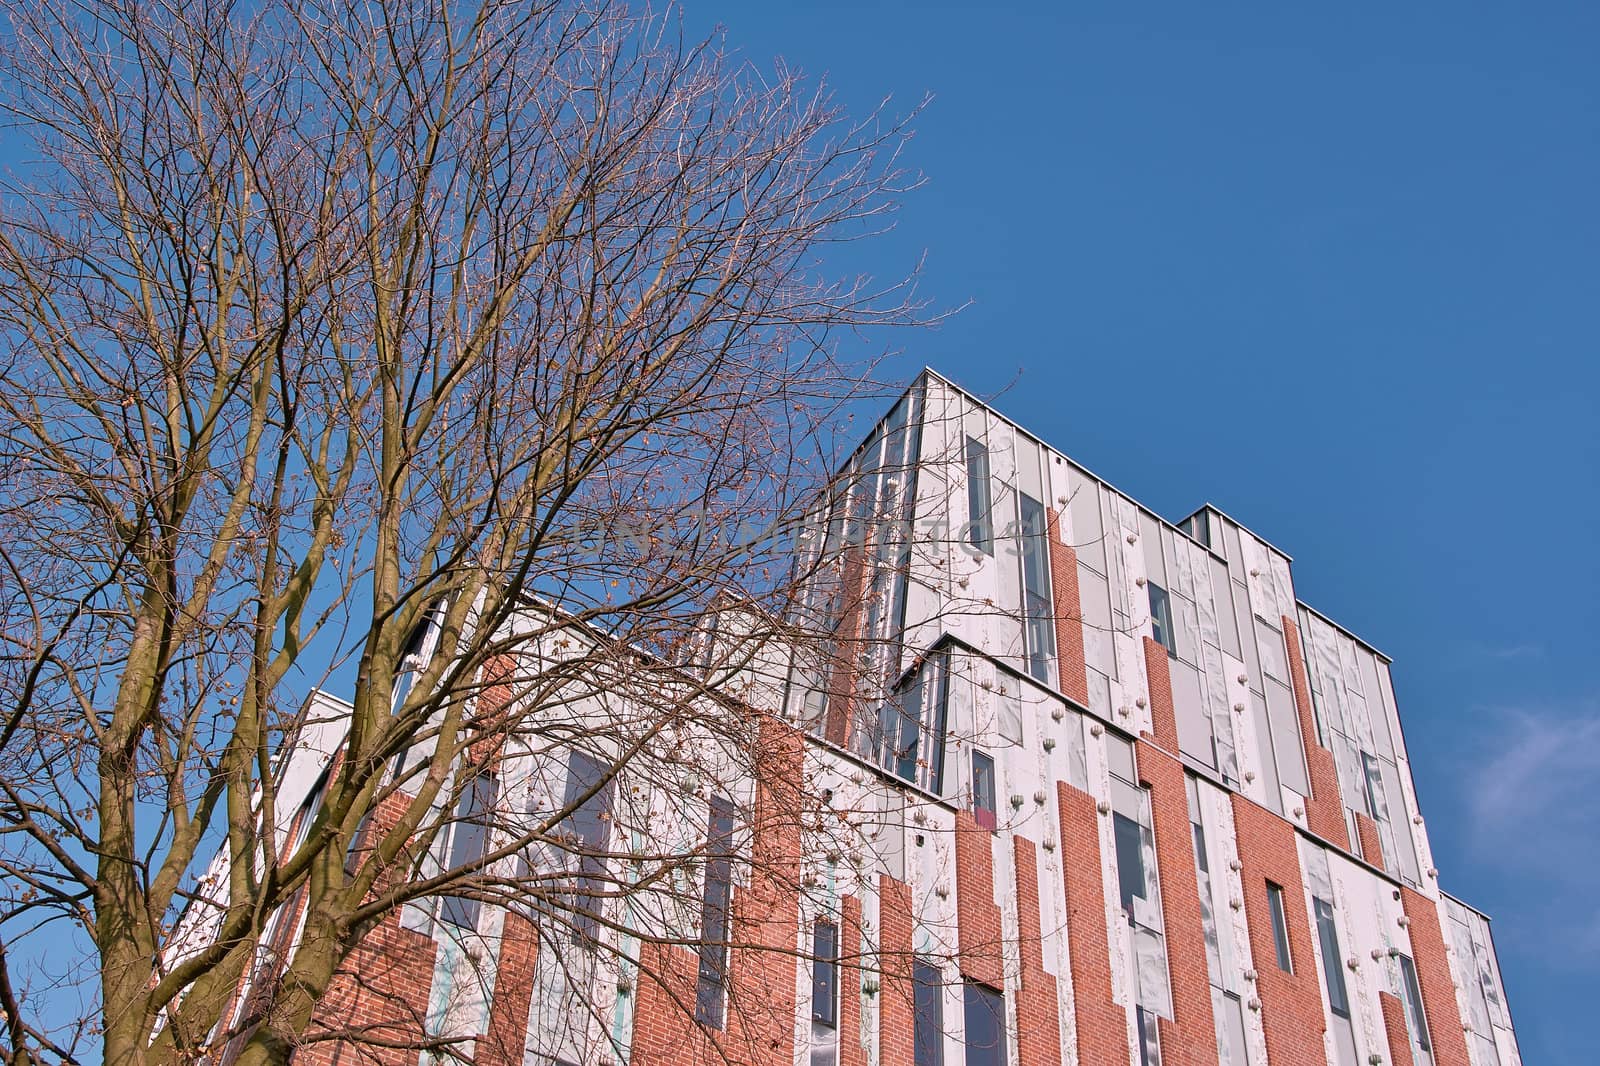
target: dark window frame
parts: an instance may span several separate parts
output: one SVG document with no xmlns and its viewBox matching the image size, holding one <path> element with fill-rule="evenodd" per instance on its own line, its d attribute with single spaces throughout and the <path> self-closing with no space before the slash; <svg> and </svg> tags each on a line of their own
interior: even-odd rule
<svg viewBox="0 0 1600 1066">
<path fill-rule="evenodd" d="M 1335 1016 L 1347 1019 L 1351 1017 L 1348 990 L 1344 979 L 1336 926 L 1333 919 L 1334 911 L 1331 903 L 1318 897 L 1312 897 L 1323 964 L 1325 984 L 1330 1010 Z"/>
<path fill-rule="evenodd" d="M 1146 584 L 1153 636 L 1156 641 L 1164 646 L 1172 659 L 1177 657 L 1175 630 L 1172 617 L 1170 592 L 1152 580 L 1147 579 Z"/>
<path fill-rule="evenodd" d="M 963 1017 L 967 1066 L 1008 1066 L 1006 1005 L 1004 992 L 976 981 L 968 980 L 963 983 Z"/>
<path fill-rule="evenodd" d="M 988 449 L 984 443 L 968 435 L 965 439 L 965 462 L 967 475 L 968 521 L 966 528 L 966 540 L 969 545 L 985 555 L 994 555 L 993 494 Z"/>
<path fill-rule="evenodd" d="M 445 869 L 456 870 L 479 863 L 487 852 L 489 832 L 498 795 L 498 781 L 494 774 L 485 771 L 475 774 L 458 795 L 455 818 L 452 822 Z M 469 931 L 475 931 L 482 908 L 481 900 L 467 896 L 447 895 L 441 898 L 438 915 L 439 921 Z"/>
<path fill-rule="evenodd" d="M 732 838 L 735 810 L 731 801 L 721 796 L 713 796 L 709 803 L 704 887 L 702 894 L 702 914 L 695 1005 L 695 1020 L 706 1027 L 720 1029 L 724 1027 L 728 945 L 732 908 Z"/>
<path fill-rule="evenodd" d="M 839 935 L 838 926 L 830 920 L 818 918 L 813 927 L 812 996 L 812 1021 L 830 1028 L 837 1028 L 838 1019 L 839 969 L 838 965 Z"/>
<path fill-rule="evenodd" d="M 912 962 L 913 1008 L 913 1066 L 944 1066 L 943 988 L 944 984 L 942 971 L 933 960 L 917 957 Z"/>
<path fill-rule="evenodd" d="M 975 820 L 980 827 L 992 831 L 997 830 L 997 796 L 998 788 L 996 763 L 991 755 L 974 748 L 971 755 L 973 780 L 972 791 L 972 807 Z M 987 765 L 980 768 L 980 760 Z"/>
<path fill-rule="evenodd" d="M 1288 973 L 1294 973 L 1293 960 L 1288 931 L 1285 899 L 1283 887 L 1269 880 L 1266 884 L 1270 920 L 1272 927 L 1275 951 L 1279 968 Z"/>
</svg>

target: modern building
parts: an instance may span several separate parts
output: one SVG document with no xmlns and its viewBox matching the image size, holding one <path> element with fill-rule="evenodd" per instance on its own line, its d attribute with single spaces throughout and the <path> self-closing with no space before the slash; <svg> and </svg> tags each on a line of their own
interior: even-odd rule
<svg viewBox="0 0 1600 1066">
<path fill-rule="evenodd" d="M 1518 1052 L 1487 918 L 1443 891 L 1413 784 L 1387 656 L 1297 598 L 1290 557 L 1211 505 L 1175 523 L 1162 519 L 938 375 L 926 371 L 851 456 L 846 486 L 801 541 L 798 563 L 814 574 L 801 614 L 830 641 L 759 652 L 736 702 L 757 716 L 755 773 L 634 777 L 626 769 L 598 791 L 606 759 L 583 753 L 519 771 L 509 743 L 496 782 L 474 802 L 533 810 L 541 797 L 563 796 L 583 876 L 626 882 L 630 849 L 698 856 L 651 907 L 648 892 L 595 895 L 567 930 L 539 929 L 537 917 L 456 899 L 407 910 L 363 943 L 322 1011 L 329 1026 L 358 1020 L 366 1031 L 452 1033 L 477 1061 L 538 1066 L 736 1061 L 821 1066 L 1157 1065 L 1519 1066 Z M 329 726 L 289 758 L 286 776 L 308 791 L 337 741 L 338 704 L 324 700 Z M 738 608 L 705 626 L 707 648 L 738 637 Z M 304 1061 L 339 1061 L 341 1043 L 308 1046 Z M 379 1060 L 416 1063 L 419 1053 L 376 1049 Z M 440 848 L 485 848 L 472 832 Z"/>
</svg>

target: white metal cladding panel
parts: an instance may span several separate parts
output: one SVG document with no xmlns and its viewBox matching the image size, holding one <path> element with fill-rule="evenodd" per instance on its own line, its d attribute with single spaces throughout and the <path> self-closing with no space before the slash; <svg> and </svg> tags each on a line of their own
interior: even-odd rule
<svg viewBox="0 0 1600 1066">
<path fill-rule="evenodd" d="M 1085 655 L 1087 664 L 1110 676 L 1115 676 L 1116 668 L 1113 646 L 1113 625 L 1109 587 L 1105 577 L 1079 563 L 1079 586 L 1084 628 Z"/>
<path fill-rule="evenodd" d="M 1235 657 L 1242 657 L 1238 620 L 1233 601 L 1235 587 L 1229 576 L 1227 564 L 1212 556 L 1208 562 L 1211 589 L 1222 650 Z"/>
<path fill-rule="evenodd" d="M 1175 590 L 1177 582 L 1176 574 L 1169 574 L 1164 558 L 1162 542 L 1167 532 L 1156 519 L 1146 512 L 1138 510 L 1136 529 L 1139 535 L 1140 547 L 1145 564 L 1145 572 L 1148 578 L 1169 591 Z"/>
<path fill-rule="evenodd" d="M 1278 777 L 1281 782 L 1304 796 L 1310 794 L 1310 789 L 1299 734 L 1299 722 L 1292 693 L 1287 685 L 1270 679 L 1266 684 L 1266 704 Z"/>
<path fill-rule="evenodd" d="M 1067 508 L 1072 538 L 1070 542 L 1078 555 L 1080 562 L 1101 574 L 1106 574 L 1105 530 L 1101 506 L 1099 482 L 1075 466 L 1068 466 L 1067 478 L 1069 502 Z"/>
<path fill-rule="evenodd" d="M 1392 884 L 1332 850 L 1326 852 L 1340 908 L 1340 945 L 1345 958 L 1341 962 L 1352 1004 L 1352 1015 L 1360 1061 L 1366 1061 L 1368 1055 L 1386 1053 L 1386 1033 L 1378 993 L 1391 990 L 1389 949 L 1393 948 L 1409 954 L 1409 941 L 1398 921 L 1404 910 L 1394 896 Z"/>
</svg>

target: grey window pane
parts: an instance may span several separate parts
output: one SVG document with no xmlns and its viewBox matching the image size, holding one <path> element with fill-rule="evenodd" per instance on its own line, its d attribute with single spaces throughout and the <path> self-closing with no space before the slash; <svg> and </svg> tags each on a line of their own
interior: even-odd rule
<svg viewBox="0 0 1600 1066">
<path fill-rule="evenodd" d="M 970 982 L 964 985 L 964 1013 L 967 1066 L 1006 1066 L 1005 1025 L 1005 1007 L 1003 994 L 982 985 Z"/>
<path fill-rule="evenodd" d="M 710 802 L 706 853 L 707 857 L 703 900 L 695 1015 L 697 1022 L 721 1029 L 724 1019 L 724 989 L 729 928 L 732 880 L 732 834 L 734 810 L 730 800 L 715 795 Z"/>
<path fill-rule="evenodd" d="M 919 959 L 913 961 L 914 1024 L 913 1029 L 914 1051 L 914 1066 L 943 1066 L 943 1029 L 942 1010 L 943 1006 L 942 977 L 937 967 L 929 962 Z"/>
</svg>

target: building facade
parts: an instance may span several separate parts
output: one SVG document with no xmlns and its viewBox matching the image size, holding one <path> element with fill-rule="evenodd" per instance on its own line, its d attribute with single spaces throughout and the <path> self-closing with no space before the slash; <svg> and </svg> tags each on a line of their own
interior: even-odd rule
<svg viewBox="0 0 1600 1066">
<path fill-rule="evenodd" d="M 799 563 L 815 575 L 800 611 L 828 639 L 756 654 L 738 699 L 752 710 L 757 758 L 708 773 L 605 779 L 605 759 L 580 753 L 518 767 L 515 741 L 499 753 L 495 783 L 471 802 L 533 810 L 540 796 L 562 796 L 581 878 L 625 883 L 630 850 L 695 855 L 654 907 L 648 893 L 598 893 L 559 931 L 508 905 L 412 905 L 363 941 L 319 1013 L 322 1024 L 381 1036 L 421 1032 L 454 1038 L 453 1052 L 487 1063 L 587 1066 L 721 1061 L 826 1066 L 1210 1065 L 1215 1066 L 1517 1066 L 1520 1061 L 1487 918 L 1442 891 L 1411 775 L 1387 657 L 1296 597 L 1290 557 L 1213 506 L 1170 524 L 937 375 L 926 371 L 853 454 L 842 490 L 800 538 Z M 325 728 L 296 747 L 284 774 L 309 796 L 338 743 L 338 703 L 326 700 Z M 329 1039 L 301 1049 L 299 1061 L 355 1061 L 349 1044 Z M 389 1062 L 427 1062 L 430 1053 L 381 1046 L 361 1052 Z M 457 831 L 440 853 L 486 845 Z M 738 628 L 707 626 L 709 646 Z M 551 857 L 508 857 L 530 869 Z"/>
</svg>

